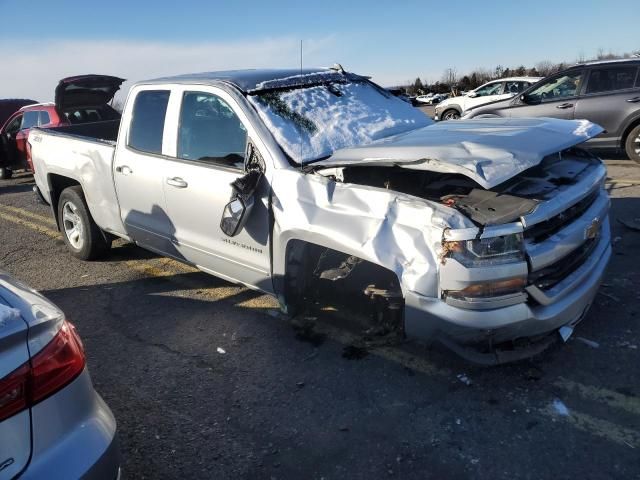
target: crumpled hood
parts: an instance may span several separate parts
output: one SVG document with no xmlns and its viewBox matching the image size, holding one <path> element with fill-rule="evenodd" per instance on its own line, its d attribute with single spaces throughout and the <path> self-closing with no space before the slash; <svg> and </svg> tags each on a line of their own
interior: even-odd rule
<svg viewBox="0 0 640 480">
<path fill-rule="evenodd" d="M 467 176 L 483 187 L 489 189 L 540 163 L 545 156 L 561 151 L 586 141 L 604 131 L 601 127 L 586 120 L 573 121 L 548 118 L 489 118 L 442 122 L 422 128 L 376 141 L 367 145 L 336 150 L 328 159 L 312 164 L 313 169 L 347 166 L 391 166 L 444 173 L 455 173 Z"/>
</svg>

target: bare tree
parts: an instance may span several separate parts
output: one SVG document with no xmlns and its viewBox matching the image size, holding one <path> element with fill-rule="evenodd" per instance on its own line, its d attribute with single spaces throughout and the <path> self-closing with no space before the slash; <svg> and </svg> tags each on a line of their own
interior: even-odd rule
<svg viewBox="0 0 640 480">
<path fill-rule="evenodd" d="M 445 70 L 442 77 L 442 83 L 443 83 L 451 87 L 455 85 L 457 82 L 457 70 L 454 68 L 449 67 Z"/>
<path fill-rule="evenodd" d="M 551 62 L 547 60 L 546 60 L 538 62 L 535 66 L 535 68 L 540 75 L 545 76 L 546 76 L 552 73 L 555 69 L 555 65 Z"/>
</svg>

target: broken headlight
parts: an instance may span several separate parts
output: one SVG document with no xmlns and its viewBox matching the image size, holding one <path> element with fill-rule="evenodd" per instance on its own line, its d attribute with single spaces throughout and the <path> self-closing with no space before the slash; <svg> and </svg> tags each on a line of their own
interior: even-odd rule
<svg viewBox="0 0 640 480">
<path fill-rule="evenodd" d="M 444 252 L 443 258 L 449 257 L 456 260 L 466 267 L 483 267 L 524 261 L 523 235 L 520 233 L 488 238 L 458 241 L 447 241 L 443 242 Z"/>
</svg>

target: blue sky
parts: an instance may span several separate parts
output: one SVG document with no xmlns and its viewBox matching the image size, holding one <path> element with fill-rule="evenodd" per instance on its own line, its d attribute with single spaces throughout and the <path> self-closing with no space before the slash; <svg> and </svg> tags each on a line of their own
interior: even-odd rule
<svg viewBox="0 0 640 480">
<path fill-rule="evenodd" d="M 340 62 L 349 70 L 371 75 L 381 84 L 390 85 L 419 77 L 433 81 L 439 79 L 446 68 L 453 67 L 460 73 L 479 67 L 531 65 L 541 60 L 573 61 L 581 55 L 594 56 L 599 48 L 616 53 L 640 49 L 636 15 L 637 1 L 588 2 L 575 0 L 522 2 L 508 1 L 460 1 L 456 2 L 398 1 L 394 2 L 346 1 L 339 2 L 265 1 L 222 2 L 210 1 L 166 1 L 142 2 L 115 0 L 90 6 L 91 2 L 62 1 L 58 2 L 0 0 L 0 53 L 3 59 L 3 71 L 12 70 L 0 78 L 0 96 L 31 96 L 44 101 L 60 76 L 92 72 L 120 75 L 133 80 L 168 74 L 217 69 L 276 66 L 295 67 L 299 61 L 299 41 L 303 40 L 305 64 L 322 66 Z"/>
</svg>

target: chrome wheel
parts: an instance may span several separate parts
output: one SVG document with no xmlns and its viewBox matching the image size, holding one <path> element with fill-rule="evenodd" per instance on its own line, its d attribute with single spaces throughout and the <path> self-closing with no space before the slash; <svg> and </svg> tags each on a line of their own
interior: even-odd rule
<svg viewBox="0 0 640 480">
<path fill-rule="evenodd" d="M 75 249 L 80 250 L 84 244 L 84 227 L 81 216 L 78 213 L 78 208 L 72 201 L 67 201 L 63 206 L 62 212 L 63 216 L 63 226 L 65 234 L 71 246 Z"/>
<path fill-rule="evenodd" d="M 633 148 L 637 156 L 640 156 L 640 132 L 635 138 L 633 141 Z"/>
</svg>

